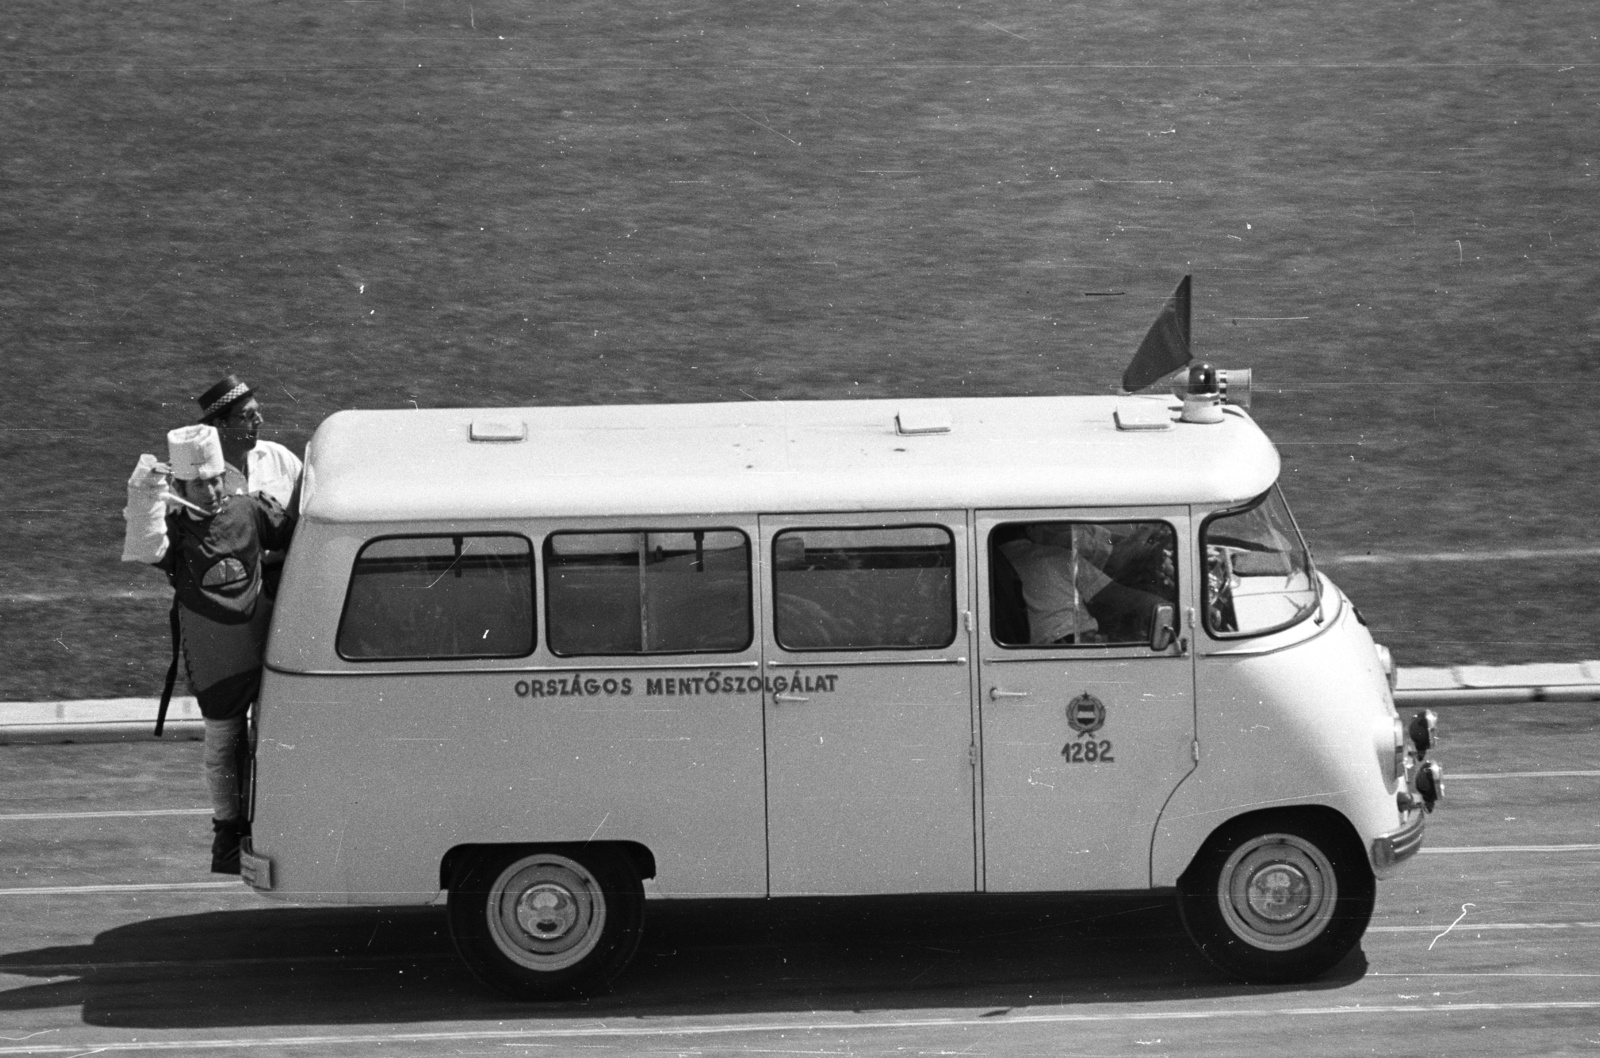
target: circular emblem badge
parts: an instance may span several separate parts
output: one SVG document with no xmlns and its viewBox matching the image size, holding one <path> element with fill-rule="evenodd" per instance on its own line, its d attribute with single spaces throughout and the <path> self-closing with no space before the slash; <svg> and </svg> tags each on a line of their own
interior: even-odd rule
<svg viewBox="0 0 1600 1058">
<path fill-rule="evenodd" d="M 1066 716 L 1069 726 L 1081 736 L 1098 731 L 1105 724 L 1106 712 L 1104 704 L 1092 694 L 1084 693 L 1071 700 L 1066 709 Z"/>
</svg>

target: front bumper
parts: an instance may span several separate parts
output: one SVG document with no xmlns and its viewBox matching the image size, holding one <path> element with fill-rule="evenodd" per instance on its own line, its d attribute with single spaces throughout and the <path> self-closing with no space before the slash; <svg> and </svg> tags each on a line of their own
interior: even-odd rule
<svg viewBox="0 0 1600 1058">
<path fill-rule="evenodd" d="M 1422 845 L 1425 823 L 1426 811 L 1419 805 L 1407 811 L 1401 828 L 1374 838 L 1370 847 L 1370 860 L 1375 876 L 1380 879 L 1393 875 L 1403 863 L 1417 853 Z"/>
</svg>

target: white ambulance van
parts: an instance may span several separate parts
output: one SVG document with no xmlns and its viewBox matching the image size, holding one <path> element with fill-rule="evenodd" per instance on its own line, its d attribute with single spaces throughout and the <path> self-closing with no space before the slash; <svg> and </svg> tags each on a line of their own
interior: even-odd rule
<svg viewBox="0 0 1600 1058">
<path fill-rule="evenodd" d="M 245 880 L 270 898 L 362 904 L 446 903 L 457 950 L 480 978 L 516 996 L 543 997 L 603 989 L 633 955 L 651 898 L 1156 890 L 1173 892 L 1192 938 L 1218 966 L 1248 981 L 1298 981 L 1325 972 L 1360 942 L 1380 879 L 1418 850 L 1439 774 L 1411 753 L 1392 699 L 1390 665 L 1349 600 L 1316 569 L 1278 488 L 1279 455 L 1247 411 L 1205 395 L 758 402 L 703 405 L 337 412 L 322 424 L 307 448 L 302 514 L 277 603 L 258 718 Z M 1425 752 L 1430 730 L 1419 717 L 1412 740 Z"/>
</svg>

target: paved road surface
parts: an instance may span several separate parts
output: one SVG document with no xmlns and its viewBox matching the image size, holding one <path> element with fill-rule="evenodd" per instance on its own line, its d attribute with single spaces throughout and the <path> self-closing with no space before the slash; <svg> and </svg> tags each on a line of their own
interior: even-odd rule
<svg viewBox="0 0 1600 1058">
<path fill-rule="evenodd" d="M 0 746 L 0 1056 L 162 1053 L 237 1055 L 1050 1055 L 1055 1056 L 1600 1054 L 1600 809 L 1600 707 L 1529 704 L 1442 709 L 1448 804 L 1430 820 L 1428 846 L 1401 877 L 1380 885 L 1378 909 L 1361 951 L 1314 987 L 1243 987 L 1215 974 L 1190 947 L 1169 904 L 1155 898 L 805 901 L 725 905 L 654 903 L 642 952 L 611 995 L 584 1003 L 523 1007 L 483 991 L 453 957 L 440 908 L 388 910 L 276 905 L 205 873 L 209 829 L 201 795 L 197 743 Z"/>
</svg>

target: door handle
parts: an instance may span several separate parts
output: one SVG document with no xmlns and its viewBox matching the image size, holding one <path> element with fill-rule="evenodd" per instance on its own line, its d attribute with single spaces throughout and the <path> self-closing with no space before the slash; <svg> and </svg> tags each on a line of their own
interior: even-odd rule
<svg viewBox="0 0 1600 1058">
<path fill-rule="evenodd" d="M 774 693 L 773 697 L 774 703 L 793 702 L 807 702 L 811 700 L 809 697 L 779 693 Z"/>
<path fill-rule="evenodd" d="M 1004 690 L 998 687 L 991 687 L 989 693 L 990 701 L 994 701 L 1004 698 L 1024 698 L 1029 696 L 1029 692 L 1023 691 L 1012 691 Z"/>
</svg>

